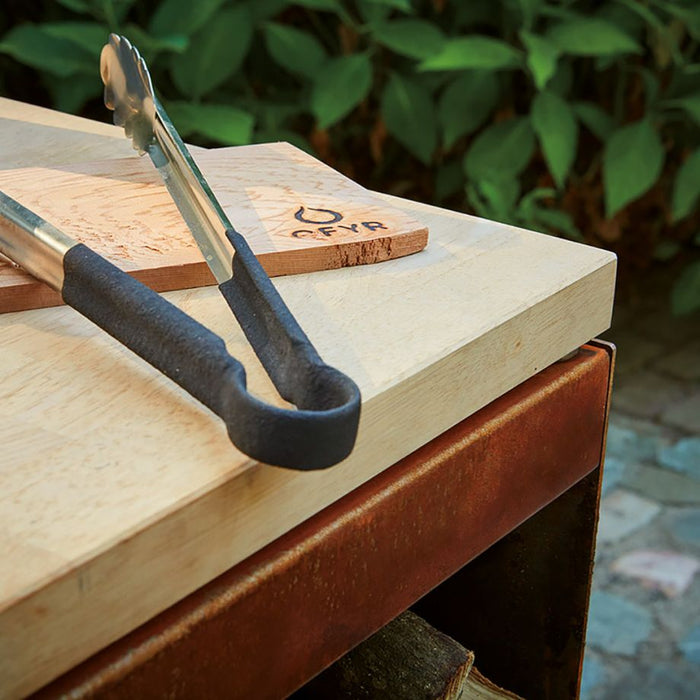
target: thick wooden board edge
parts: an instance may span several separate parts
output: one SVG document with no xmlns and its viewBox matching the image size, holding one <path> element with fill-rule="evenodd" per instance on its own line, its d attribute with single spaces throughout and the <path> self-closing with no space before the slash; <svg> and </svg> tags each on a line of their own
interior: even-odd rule
<svg viewBox="0 0 700 700">
<path fill-rule="evenodd" d="M 608 328 L 611 320 L 616 263 L 612 260 L 430 366 L 419 369 L 409 382 L 399 382 L 364 404 L 356 449 L 344 463 L 324 472 L 299 473 L 253 464 L 232 479 L 144 524 L 138 532 L 124 533 L 124 538 L 73 563 L 62 576 L 25 594 L 0 613 L 0 696 L 9 698 L 30 693 L 160 612 L 430 440 Z M 560 336 L 547 344 L 505 346 L 502 340 L 505 327 L 514 336 L 538 337 L 538 331 L 556 318 L 563 304 L 570 312 L 565 324 L 577 332 Z M 281 500 L 295 505 L 273 524 L 265 511 Z M 502 373 L 484 372 L 475 361 L 482 356 L 505 369 Z M 404 440 L 396 424 L 413 424 L 410 441 Z M 94 624 L 107 610 L 111 615 L 109 630 Z M 174 584 L 167 593 L 153 582 L 167 576 Z M 514 352 L 526 353 L 522 364 L 507 361 Z M 242 502 L 256 504 L 243 514 L 235 508 Z M 147 579 L 132 575 L 148 566 L 151 573 Z M 163 543 L 180 541 L 176 554 Z M 523 364 L 528 368 L 526 378 L 517 372 Z M 415 406 L 421 406 L 421 419 L 416 421 Z M 182 567 L 182 560 L 194 562 L 191 567 Z M 79 633 L 65 635 L 69 628 Z"/>
<path fill-rule="evenodd" d="M 425 248 L 428 242 L 428 228 L 424 227 L 394 238 L 388 236 L 362 241 L 350 241 L 342 244 L 284 252 L 284 256 L 277 252 L 261 254 L 257 256 L 268 275 L 272 277 L 349 267 L 366 264 L 373 264 L 419 252 Z"/>
</svg>

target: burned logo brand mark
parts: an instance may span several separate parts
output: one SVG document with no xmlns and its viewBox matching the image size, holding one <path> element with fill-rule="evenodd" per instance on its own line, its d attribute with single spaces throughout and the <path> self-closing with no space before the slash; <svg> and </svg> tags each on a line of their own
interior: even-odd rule
<svg viewBox="0 0 700 700">
<path fill-rule="evenodd" d="M 307 208 L 301 205 L 294 215 L 295 219 L 303 223 L 313 225 L 314 229 L 308 228 L 295 230 L 291 232 L 292 237 L 299 238 L 312 238 L 321 240 L 336 235 L 348 235 L 347 231 L 354 234 L 362 234 L 361 228 L 373 231 L 380 229 L 389 229 L 380 221 L 366 221 L 344 224 L 338 223 L 345 217 L 341 213 L 333 210 L 321 208 Z M 310 215 L 306 212 L 316 212 L 321 215 Z"/>
<path fill-rule="evenodd" d="M 294 215 L 297 220 L 303 223 L 318 225 L 332 224 L 342 220 L 343 215 L 336 211 L 325 209 L 309 208 L 309 211 L 318 212 L 330 215 L 330 218 L 322 218 L 320 221 L 317 216 L 315 219 L 305 218 L 304 214 L 306 210 L 302 204 Z"/>
</svg>

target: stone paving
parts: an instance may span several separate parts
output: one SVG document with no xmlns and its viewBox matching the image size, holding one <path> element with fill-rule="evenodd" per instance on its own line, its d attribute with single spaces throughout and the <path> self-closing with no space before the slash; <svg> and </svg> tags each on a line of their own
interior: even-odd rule
<svg viewBox="0 0 700 700">
<path fill-rule="evenodd" d="M 602 501 L 581 697 L 585 700 L 653 699 L 692 700 L 700 699 L 700 316 L 674 320 L 666 310 L 666 294 L 658 294 L 652 299 L 616 307 L 612 330 L 604 336 L 619 347 L 608 438 Z"/>
</svg>

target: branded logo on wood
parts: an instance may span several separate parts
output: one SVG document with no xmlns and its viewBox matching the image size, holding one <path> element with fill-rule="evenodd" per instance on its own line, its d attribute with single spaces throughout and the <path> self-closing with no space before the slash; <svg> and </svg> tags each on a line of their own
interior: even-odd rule
<svg viewBox="0 0 700 700">
<path fill-rule="evenodd" d="M 320 233 L 323 237 L 344 236 L 349 232 L 357 234 L 362 233 L 362 229 L 373 231 L 380 229 L 389 229 L 384 223 L 377 221 L 365 221 L 350 223 L 339 223 L 345 219 L 343 214 L 334 210 L 322 208 L 307 208 L 301 205 L 294 215 L 296 220 L 313 228 L 301 228 L 293 231 L 291 235 L 296 238 L 318 238 Z"/>
</svg>

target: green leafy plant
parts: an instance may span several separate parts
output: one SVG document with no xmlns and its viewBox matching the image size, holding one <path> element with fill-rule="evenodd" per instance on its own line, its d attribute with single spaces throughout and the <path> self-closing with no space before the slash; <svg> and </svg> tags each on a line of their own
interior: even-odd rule
<svg viewBox="0 0 700 700">
<path fill-rule="evenodd" d="M 483 216 L 611 247 L 620 254 L 623 269 L 642 271 L 663 258 L 686 263 L 672 294 L 673 310 L 684 314 L 700 307 L 700 267 L 697 232 L 700 179 L 700 4 L 695 0 L 378 0 L 167 0 L 47 0 L 28 9 L 23 3 L 0 19 L 0 89 L 5 94 L 104 119 L 96 61 L 109 31 L 126 34 L 145 56 L 165 107 L 184 136 L 207 146 L 285 139 L 311 151 L 368 186 L 476 212 Z"/>
</svg>

